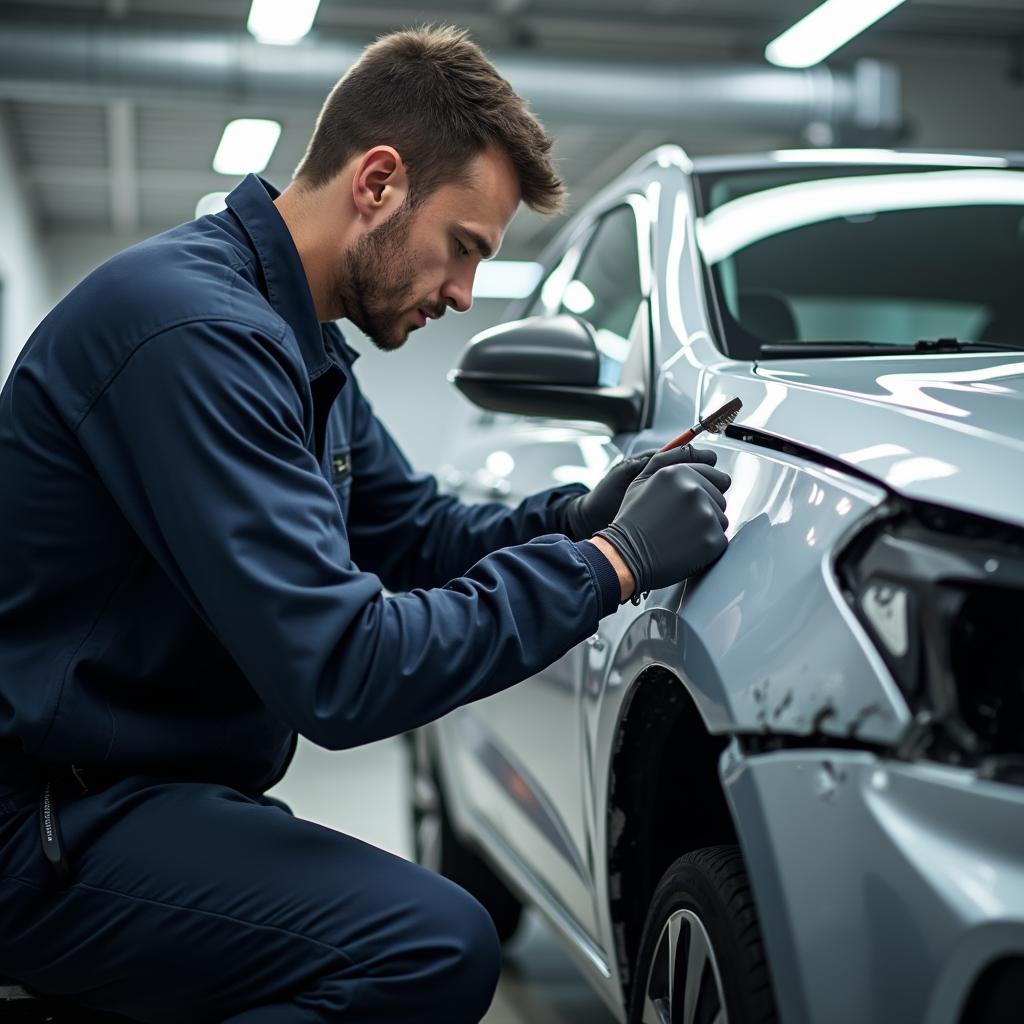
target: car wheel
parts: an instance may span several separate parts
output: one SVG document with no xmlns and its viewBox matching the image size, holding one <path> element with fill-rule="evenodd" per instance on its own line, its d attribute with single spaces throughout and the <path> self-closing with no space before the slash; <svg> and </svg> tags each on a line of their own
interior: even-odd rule
<svg viewBox="0 0 1024 1024">
<path fill-rule="evenodd" d="M 469 892 L 490 914 L 501 942 L 506 943 L 517 930 L 523 910 L 522 904 L 477 852 L 464 843 L 456 834 L 446 807 L 442 789 L 426 733 L 419 729 L 411 738 L 411 793 L 413 841 L 415 858 L 418 863 L 445 876 Z"/>
<path fill-rule="evenodd" d="M 643 930 L 630 1005 L 629 1024 L 776 1024 L 777 1018 L 755 907 L 740 851 L 734 846 L 716 846 L 695 851 L 676 860 L 664 874 L 655 891 Z"/>
</svg>

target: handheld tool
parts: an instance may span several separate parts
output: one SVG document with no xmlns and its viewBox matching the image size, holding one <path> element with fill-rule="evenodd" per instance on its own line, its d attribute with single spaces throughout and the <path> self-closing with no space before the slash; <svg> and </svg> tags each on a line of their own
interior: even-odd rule
<svg viewBox="0 0 1024 1024">
<path fill-rule="evenodd" d="M 733 398 L 714 412 L 698 420 L 696 424 L 670 441 L 661 448 L 658 452 L 664 452 L 689 443 L 698 434 L 705 431 L 712 433 L 720 432 L 724 427 L 733 422 L 742 406 L 740 398 Z"/>
</svg>

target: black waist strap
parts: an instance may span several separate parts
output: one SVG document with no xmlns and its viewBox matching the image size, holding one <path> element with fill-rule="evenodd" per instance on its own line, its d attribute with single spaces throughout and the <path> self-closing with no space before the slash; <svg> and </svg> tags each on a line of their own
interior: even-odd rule
<svg viewBox="0 0 1024 1024">
<path fill-rule="evenodd" d="M 47 781 L 41 792 L 39 806 L 39 821 L 42 850 L 50 864 L 59 883 L 65 886 L 70 880 L 70 866 L 63 846 L 56 803 L 54 797 L 55 784 Z"/>
<path fill-rule="evenodd" d="M 59 770 L 43 784 L 39 800 L 39 825 L 42 850 L 60 885 L 66 885 L 70 882 L 72 871 L 62 840 L 59 815 L 59 808 L 62 800 L 81 795 L 91 790 L 86 772 L 74 766 L 68 766 L 67 770 Z"/>
</svg>

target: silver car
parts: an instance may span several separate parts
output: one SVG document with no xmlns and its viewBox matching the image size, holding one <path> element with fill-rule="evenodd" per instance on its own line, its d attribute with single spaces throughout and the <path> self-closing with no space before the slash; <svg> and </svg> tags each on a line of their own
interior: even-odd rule
<svg viewBox="0 0 1024 1024">
<path fill-rule="evenodd" d="M 451 379 L 485 411 L 471 441 L 452 455 L 441 477 L 466 499 L 510 502 L 555 483 L 598 480 L 616 458 L 659 446 L 735 395 L 744 403 L 736 423 L 706 440 L 733 481 L 728 497 L 730 548 L 708 571 L 603 618 L 598 632 L 532 680 L 454 713 L 412 737 L 417 856 L 467 887 L 488 907 L 503 938 L 514 932 L 523 905 L 539 908 L 618 1019 L 644 1023 L 987 1024 L 1024 1020 L 1024 183 L 1024 161 L 1001 156 L 872 151 L 799 151 L 691 161 L 678 147 L 662 147 L 636 164 L 583 210 L 549 248 L 537 292 L 468 346 Z"/>
</svg>

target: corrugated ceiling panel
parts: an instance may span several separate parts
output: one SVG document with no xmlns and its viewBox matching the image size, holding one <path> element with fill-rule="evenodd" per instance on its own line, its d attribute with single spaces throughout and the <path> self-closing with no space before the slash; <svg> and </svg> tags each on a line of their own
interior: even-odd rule
<svg viewBox="0 0 1024 1024">
<path fill-rule="evenodd" d="M 153 14 L 193 18 L 198 16 L 215 18 L 221 20 L 235 18 L 243 28 L 251 5 L 250 0 L 129 0 L 129 12 L 135 16 Z M 331 0 L 322 0 L 326 4 Z"/>
<path fill-rule="evenodd" d="M 106 167 L 108 158 L 105 110 L 102 106 L 17 102 L 10 105 L 12 123 L 19 152 L 30 166 L 47 166 L 97 168 Z"/>
<path fill-rule="evenodd" d="M 7 12 L 17 13 L 38 11 L 42 13 L 55 15 L 64 12 L 71 14 L 105 13 L 110 5 L 110 0 L 5 0 L 0 6 Z"/>
<path fill-rule="evenodd" d="M 181 108 L 161 107 L 140 108 L 138 116 L 138 162 L 140 169 L 209 168 L 225 124 L 238 114 L 228 111 L 190 106 Z"/>
</svg>

